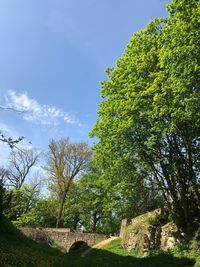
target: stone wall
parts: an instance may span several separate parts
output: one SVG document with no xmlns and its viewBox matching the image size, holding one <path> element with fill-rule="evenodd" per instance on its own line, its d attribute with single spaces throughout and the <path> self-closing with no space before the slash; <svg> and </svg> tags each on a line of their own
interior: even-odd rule
<svg viewBox="0 0 200 267">
<path fill-rule="evenodd" d="M 174 224 L 170 223 L 165 224 L 166 221 L 163 220 L 162 213 L 161 209 L 156 209 L 158 210 L 144 214 L 133 219 L 129 225 L 126 220 L 122 221 L 120 236 L 122 239 L 122 246 L 129 251 L 132 250 L 136 250 L 142 252 L 147 252 L 153 249 L 158 249 L 167 250 L 171 248 L 180 243 L 184 236 L 183 232 Z"/>
<path fill-rule="evenodd" d="M 75 243 L 81 241 L 85 242 L 89 246 L 91 246 L 95 244 L 108 238 L 108 236 L 102 234 L 90 233 L 84 233 L 76 231 L 71 231 L 73 230 L 66 228 L 68 229 L 62 228 L 64 229 L 48 228 L 40 228 L 22 227 L 20 230 L 26 235 L 38 242 L 48 243 L 50 245 L 54 243 L 66 251 L 69 251 L 72 246 Z"/>
<path fill-rule="evenodd" d="M 128 226 L 128 222 L 127 219 L 123 219 L 121 223 L 120 233 L 120 237 L 122 240 L 125 235 L 127 226 Z"/>
</svg>

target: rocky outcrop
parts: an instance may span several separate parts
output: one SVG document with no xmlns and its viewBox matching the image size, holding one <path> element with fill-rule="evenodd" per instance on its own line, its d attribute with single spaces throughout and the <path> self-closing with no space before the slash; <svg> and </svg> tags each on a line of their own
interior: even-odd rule
<svg viewBox="0 0 200 267">
<path fill-rule="evenodd" d="M 171 223 L 165 224 L 164 216 L 160 208 L 156 210 L 137 217 L 132 220 L 130 224 L 127 223 L 127 220 L 123 220 L 121 227 L 120 236 L 122 239 L 122 246 L 129 251 L 134 250 L 141 252 L 148 252 L 153 249 L 158 249 L 167 250 L 174 247 L 176 245 L 183 239 L 184 235 L 182 231 L 174 224 Z"/>
<path fill-rule="evenodd" d="M 169 223 L 161 227 L 160 247 L 160 249 L 166 250 L 170 249 L 177 245 L 178 244 L 182 241 L 184 237 L 184 233 L 182 232 L 180 228 L 176 227 L 178 226 L 172 223 Z"/>
</svg>

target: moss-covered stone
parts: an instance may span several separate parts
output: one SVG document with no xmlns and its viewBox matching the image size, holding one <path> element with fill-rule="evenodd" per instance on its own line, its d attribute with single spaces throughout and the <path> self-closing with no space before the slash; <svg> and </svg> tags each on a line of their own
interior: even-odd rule
<svg viewBox="0 0 200 267">
<path fill-rule="evenodd" d="M 179 243 L 183 238 L 183 233 L 176 225 L 171 223 L 167 223 L 167 218 L 160 208 L 156 210 L 145 214 L 144 214 L 132 219 L 131 224 L 125 226 L 123 221 L 123 226 L 121 229 L 122 246 L 129 251 L 134 250 L 144 253 L 154 249 L 159 249 L 166 250 L 173 247 Z"/>
</svg>

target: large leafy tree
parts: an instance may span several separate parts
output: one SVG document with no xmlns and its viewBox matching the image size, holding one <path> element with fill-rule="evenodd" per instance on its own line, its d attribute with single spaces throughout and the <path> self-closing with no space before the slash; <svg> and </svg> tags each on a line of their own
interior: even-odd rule
<svg viewBox="0 0 200 267">
<path fill-rule="evenodd" d="M 130 168 L 134 170 L 142 169 L 148 171 L 148 175 L 143 178 L 149 183 L 147 177 L 153 177 L 153 181 L 161 191 L 169 208 L 177 215 L 182 224 L 189 227 L 193 222 L 194 218 L 199 216 L 200 210 L 199 178 L 200 172 L 200 82 L 200 57 L 199 53 L 200 27 L 200 3 L 196 0 L 173 0 L 168 7 L 169 17 L 164 20 L 158 19 L 149 23 L 146 28 L 134 34 L 126 48 L 125 54 L 117 61 L 115 68 L 108 68 L 108 81 L 102 82 L 102 95 L 104 99 L 100 105 L 98 113 L 98 119 L 91 135 L 99 138 L 99 142 L 95 145 L 96 159 L 107 171 L 114 170 L 119 170 L 119 163 L 122 163 L 122 167 L 126 172 L 128 162 Z M 125 176 L 119 174 L 118 178 L 123 180 Z"/>
<path fill-rule="evenodd" d="M 86 164 L 90 161 L 92 154 L 90 147 L 84 142 L 80 143 L 71 143 L 68 138 L 57 140 L 51 140 L 49 146 L 49 150 L 47 154 L 47 164 L 45 168 L 47 170 L 49 178 L 49 187 L 54 194 L 58 197 L 59 201 L 59 209 L 57 219 L 56 227 L 58 227 L 61 221 L 64 204 L 66 197 L 73 179 L 77 177 L 84 168 L 85 164 Z"/>
<path fill-rule="evenodd" d="M 85 174 L 79 179 L 77 186 L 79 194 L 78 203 L 79 212 L 80 224 L 83 225 L 86 231 L 99 232 L 108 234 L 113 233 L 118 233 L 121 220 L 126 217 L 126 218 L 130 219 L 150 209 L 154 208 L 156 204 L 152 196 L 157 199 L 157 194 L 151 194 L 152 190 L 144 185 L 144 181 L 140 177 L 144 177 L 129 169 L 130 165 L 126 167 L 126 172 L 122 172 L 125 168 L 119 168 L 120 164 L 118 163 L 117 173 L 115 170 L 104 171 L 100 166 L 96 166 L 94 162 L 91 162 L 88 166 Z M 123 180 L 118 178 L 123 176 Z M 121 171 L 121 176 L 119 176 L 120 171 Z"/>
</svg>

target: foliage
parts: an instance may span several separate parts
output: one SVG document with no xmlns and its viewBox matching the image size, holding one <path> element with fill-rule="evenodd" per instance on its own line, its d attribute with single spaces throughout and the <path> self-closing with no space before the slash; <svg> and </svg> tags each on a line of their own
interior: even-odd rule
<svg viewBox="0 0 200 267">
<path fill-rule="evenodd" d="M 38 226 L 43 227 L 55 227 L 56 221 L 56 217 L 58 209 L 58 203 L 57 199 L 50 197 L 46 198 L 40 198 L 33 212 L 34 212 L 36 219 L 37 217 L 37 222 Z"/>
<path fill-rule="evenodd" d="M 48 173 L 49 177 L 49 187 L 54 194 L 57 195 L 59 202 L 59 207 L 56 225 L 57 228 L 61 221 L 64 204 L 68 191 L 72 182 L 83 170 L 85 165 L 90 161 L 92 154 L 91 150 L 87 144 L 83 142 L 84 143 L 71 143 L 67 137 L 66 139 L 62 139 L 57 141 L 52 139 L 49 145 L 49 150 L 46 156 L 47 160 L 47 164 L 45 168 Z"/>
<path fill-rule="evenodd" d="M 26 212 L 20 215 L 20 216 L 11 222 L 18 227 L 28 226 L 35 227 L 55 227 L 56 222 L 56 218 L 58 207 L 58 201 L 54 198 L 41 198 L 43 197 L 36 199 L 35 205 L 31 206 L 29 210 Z"/>
<path fill-rule="evenodd" d="M 88 232 L 99 232 L 109 233 L 113 232 L 113 229 L 109 231 L 106 228 L 105 221 L 109 219 L 110 214 L 105 214 L 104 208 L 105 204 L 105 195 L 98 176 L 99 172 L 92 164 L 89 164 L 86 171 L 80 178 L 77 182 L 72 183 L 67 197 L 65 202 L 63 218 L 64 222 L 64 226 L 69 227 L 74 229 L 81 228 Z M 117 230 L 119 228 L 117 225 Z"/>
<path fill-rule="evenodd" d="M 101 170 L 97 169 L 97 167 L 91 162 L 87 167 L 86 173 L 81 177 L 78 183 L 80 190 L 81 199 L 80 203 L 80 207 L 82 211 L 80 215 L 82 225 L 85 227 L 86 231 L 93 232 L 101 232 L 101 229 L 105 215 L 104 206 L 105 191 L 104 191 L 100 180 L 99 179 Z"/>
<path fill-rule="evenodd" d="M 25 138 L 23 137 L 22 136 L 17 139 L 12 139 L 11 137 L 7 137 L 3 134 L 1 130 L 0 131 L 0 141 L 4 143 L 8 144 L 8 146 L 12 149 L 20 142 Z M 4 181 L 3 181 L 5 173 L 6 174 L 7 174 L 6 170 L 4 168 L 0 168 L 1 169 L 0 172 L 0 221 L 2 216 L 3 210 L 3 194 L 5 190 L 3 187 Z M 0 109 L 6 109 L 8 108 L 1 107 L 0 105 Z"/>
<path fill-rule="evenodd" d="M 81 220 L 80 215 L 83 211 L 81 207 L 81 203 L 83 203 L 87 205 L 87 203 L 84 203 L 83 198 L 83 197 L 81 194 L 80 189 L 77 183 L 76 182 L 72 182 L 67 196 L 65 201 L 63 213 L 63 226 L 68 228 L 75 229 L 75 230 L 79 229 L 82 225 L 80 222 Z"/>
<path fill-rule="evenodd" d="M 144 212 L 158 206 L 157 201 L 159 201 L 159 207 L 161 204 L 161 199 L 153 193 L 151 197 L 151 190 L 146 188 L 140 184 L 131 183 L 132 179 L 131 175 L 126 177 L 123 181 L 115 181 L 113 176 L 110 174 L 105 175 L 102 169 L 96 166 L 92 160 L 85 170 L 84 174 L 80 176 L 79 180 L 72 183 L 65 201 L 63 215 L 63 225 L 74 229 L 81 228 L 88 232 L 95 232 L 109 234 L 113 233 L 118 234 L 122 218 L 126 218 L 130 219 Z M 129 175 L 130 172 L 126 171 Z"/>
<path fill-rule="evenodd" d="M 165 20 L 158 19 L 150 22 L 147 27 L 134 35 L 127 46 L 126 51 L 117 62 L 115 68 L 108 68 L 108 81 L 102 82 L 102 94 L 103 100 L 99 108 L 97 121 L 91 135 L 97 137 L 100 141 L 95 145 L 96 161 L 105 170 L 105 174 L 114 175 L 111 184 L 126 181 L 127 175 L 132 178 L 131 184 L 135 183 L 137 188 L 153 185 L 157 192 L 161 192 L 169 208 L 178 215 L 181 224 L 188 227 L 192 225 L 194 218 L 198 217 L 200 210 L 199 178 L 200 172 L 199 166 L 200 152 L 200 111 L 200 94 L 199 90 L 200 72 L 199 40 L 200 36 L 200 2 L 193 0 L 173 0 L 168 7 L 171 16 Z"/>
<path fill-rule="evenodd" d="M 5 190 L 3 186 L 3 181 L 4 180 L 0 179 L 0 220 L 1 220 L 3 212 L 3 202 L 4 190 Z"/>
<path fill-rule="evenodd" d="M 4 215 L 11 220 L 14 221 L 21 217 L 22 216 L 28 216 L 26 215 L 34 206 L 35 208 L 38 198 L 38 192 L 36 188 L 26 185 L 25 185 L 20 188 L 21 189 L 6 190 L 3 200 L 4 208 Z"/>
</svg>

